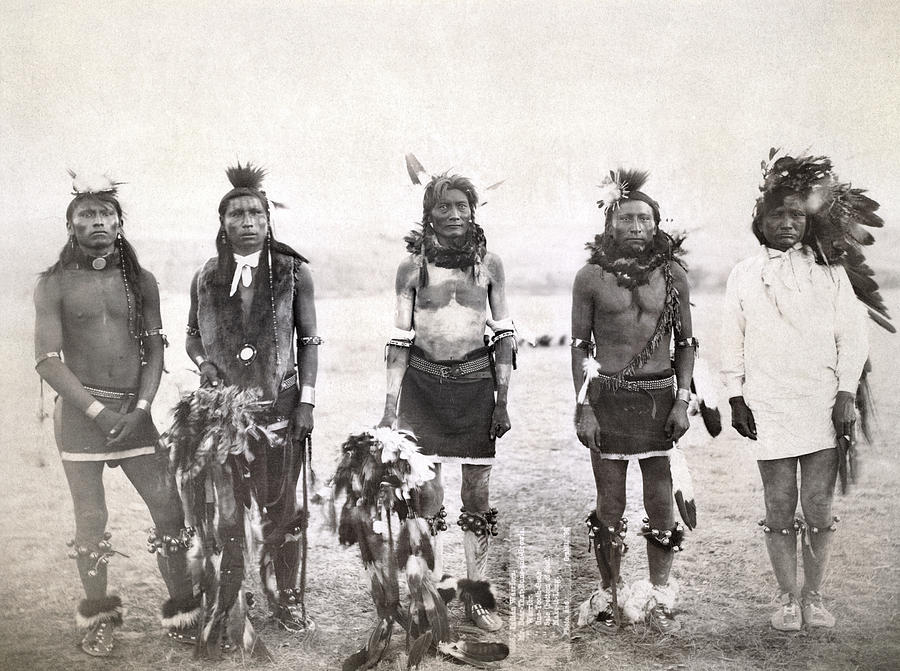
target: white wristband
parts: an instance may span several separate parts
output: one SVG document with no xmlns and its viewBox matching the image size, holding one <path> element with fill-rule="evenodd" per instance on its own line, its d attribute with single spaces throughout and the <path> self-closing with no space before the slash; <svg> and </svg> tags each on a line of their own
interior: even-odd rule
<svg viewBox="0 0 900 671">
<path fill-rule="evenodd" d="M 202 366 L 203 363 L 207 361 L 206 357 L 202 355 L 197 355 L 193 360 L 198 369 Z"/>
<path fill-rule="evenodd" d="M 88 407 L 84 412 L 89 419 L 93 420 L 105 409 L 105 405 L 99 401 L 95 400 Z"/>
<path fill-rule="evenodd" d="M 141 410 L 149 414 L 151 405 L 150 402 L 145 399 L 139 399 L 135 405 L 135 410 Z"/>
<path fill-rule="evenodd" d="M 300 399 L 299 402 L 304 403 L 315 406 L 315 388 L 311 386 L 305 385 L 301 387 Z"/>
<path fill-rule="evenodd" d="M 679 388 L 676 393 L 676 400 L 684 401 L 685 403 L 689 403 L 691 398 L 691 393 L 689 389 Z"/>
</svg>

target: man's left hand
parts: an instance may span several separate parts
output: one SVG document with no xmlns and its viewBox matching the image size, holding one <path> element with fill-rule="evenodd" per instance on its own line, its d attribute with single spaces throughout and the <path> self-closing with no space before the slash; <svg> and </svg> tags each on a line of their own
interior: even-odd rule
<svg viewBox="0 0 900 671">
<path fill-rule="evenodd" d="M 678 440 L 685 434 L 689 427 L 689 422 L 687 414 L 687 404 L 682 401 L 676 400 L 667 418 L 664 430 L 666 437 L 674 441 Z"/>
<path fill-rule="evenodd" d="M 838 437 L 846 436 L 848 441 L 853 442 L 855 438 L 856 410 L 855 409 L 855 397 L 852 393 L 844 391 L 838 391 L 832 413 L 832 420 L 836 433 Z"/>
<path fill-rule="evenodd" d="M 135 410 L 122 417 L 108 433 L 106 444 L 111 447 L 123 444 L 135 431 L 137 427 L 147 414 L 145 410 Z"/>
<path fill-rule="evenodd" d="M 511 425 L 506 406 L 504 405 L 496 405 L 493 412 L 491 421 L 490 436 L 492 440 L 503 436 L 506 432 L 510 430 Z"/>
<path fill-rule="evenodd" d="M 312 432 L 314 424 L 313 419 L 313 412 L 314 406 L 307 403 L 300 403 L 295 410 L 292 425 L 293 439 L 298 442 L 303 443 L 308 435 Z"/>
</svg>

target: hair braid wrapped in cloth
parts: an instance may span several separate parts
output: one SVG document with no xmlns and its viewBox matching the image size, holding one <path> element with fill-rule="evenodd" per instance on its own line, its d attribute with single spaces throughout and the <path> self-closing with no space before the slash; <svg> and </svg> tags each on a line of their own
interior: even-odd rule
<svg viewBox="0 0 900 671">
<path fill-rule="evenodd" d="M 201 636 L 194 656 L 217 659 L 232 646 L 240 647 L 244 654 L 256 659 L 271 659 L 271 655 L 248 619 L 245 594 L 241 589 L 244 576 L 245 556 L 254 557 L 259 534 L 254 532 L 245 537 L 252 507 L 259 508 L 256 489 L 251 479 L 245 478 L 249 465 L 277 438 L 259 422 L 267 409 L 258 390 L 228 386 L 217 388 L 201 388 L 183 397 L 174 409 L 172 426 L 162 439 L 167 446 L 181 494 L 186 523 L 195 529 L 197 545 L 194 561 L 198 563 L 201 576 L 202 611 L 200 624 Z"/>
<path fill-rule="evenodd" d="M 432 457 L 422 454 L 410 434 L 381 427 L 349 436 L 342 446 L 342 456 L 332 480 L 334 496 L 345 495 L 338 530 L 340 542 L 345 545 L 358 544 L 362 560 L 370 580 L 370 588 L 378 619 L 365 645 L 343 662 L 344 671 L 375 667 L 388 647 L 396 623 L 405 630 L 409 667 L 416 666 L 428 651 L 443 645 L 452 645 L 457 636 L 450 628 L 446 606 L 428 572 L 435 566 L 430 521 L 419 514 L 419 489 L 435 478 Z M 401 570 L 405 570 L 409 593 L 409 605 L 403 609 L 400 603 L 399 578 Z M 502 643 L 490 648 L 490 655 L 500 655 Z"/>
</svg>

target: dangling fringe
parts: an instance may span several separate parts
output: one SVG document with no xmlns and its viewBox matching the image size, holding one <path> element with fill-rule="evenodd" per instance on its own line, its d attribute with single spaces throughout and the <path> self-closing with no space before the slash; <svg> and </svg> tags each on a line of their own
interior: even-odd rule
<svg viewBox="0 0 900 671">
<path fill-rule="evenodd" d="M 660 345 L 664 337 L 673 332 L 678 339 L 681 329 L 679 293 L 674 284 L 669 261 L 663 264 L 666 294 L 663 309 L 659 317 L 653 334 L 643 348 L 630 360 L 626 366 L 614 375 L 605 375 L 596 381 L 606 389 L 615 390 L 623 386 L 625 377 L 631 376 L 647 362 Z"/>
</svg>

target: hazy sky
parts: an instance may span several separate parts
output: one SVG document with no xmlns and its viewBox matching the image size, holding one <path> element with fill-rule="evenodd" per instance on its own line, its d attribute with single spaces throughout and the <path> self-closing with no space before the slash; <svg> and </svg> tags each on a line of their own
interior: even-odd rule
<svg viewBox="0 0 900 671">
<path fill-rule="evenodd" d="M 105 171 L 122 182 L 130 233 L 145 249 L 182 236 L 212 239 L 217 226 L 215 207 L 228 186 L 222 170 L 238 157 L 269 167 L 268 194 L 291 205 L 276 221 L 278 234 L 310 255 L 342 246 L 350 254 L 365 254 L 372 233 L 398 240 L 420 215 L 421 191 L 409 185 L 402 156 L 413 151 L 430 171 L 453 169 L 474 175 L 483 186 L 506 178 L 480 213 L 491 246 L 507 258 L 508 274 L 569 274 L 584 260 L 583 243 L 600 227 L 596 187 L 605 171 L 622 164 L 651 170 L 646 188 L 678 226 L 691 229 L 692 266 L 718 268 L 753 250 L 748 224 L 759 178 L 759 163 L 771 145 L 832 155 L 840 176 L 870 189 L 895 229 L 900 203 L 898 84 L 900 3 L 890 2 L 340 2 L 31 2 L 4 0 L 0 13 L 0 194 L 12 268 L 45 266 L 64 240 L 63 215 L 71 184 L 65 169 Z"/>
</svg>

